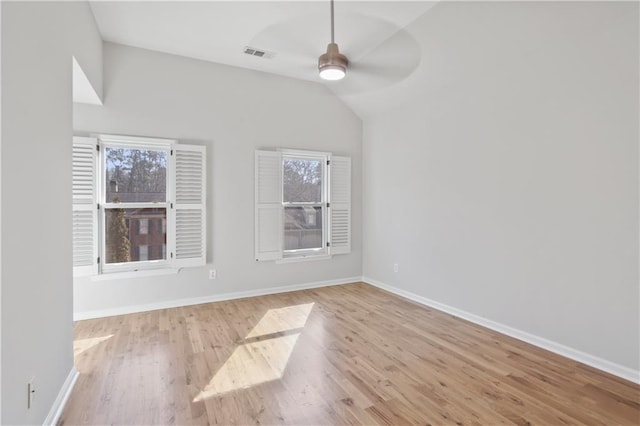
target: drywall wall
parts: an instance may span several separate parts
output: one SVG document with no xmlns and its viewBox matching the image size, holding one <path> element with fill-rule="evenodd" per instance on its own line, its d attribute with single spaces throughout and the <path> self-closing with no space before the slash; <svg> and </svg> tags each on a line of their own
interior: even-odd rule
<svg viewBox="0 0 640 426">
<path fill-rule="evenodd" d="M 640 369 L 638 262 L 638 77 L 638 3 L 513 2 L 474 3 L 441 2 L 406 29 L 423 41 L 422 64 L 413 76 L 389 94 L 404 94 L 404 98 L 389 96 L 390 111 L 363 119 L 364 215 L 364 277 L 561 344 L 631 370 Z"/>
<path fill-rule="evenodd" d="M 71 80 L 72 56 L 79 58 L 87 69 L 101 70 L 101 42 L 88 4 L 79 2 L 2 2 L 2 90 L 1 227 L 2 377 L 2 424 L 43 424 L 73 366 L 72 335 L 72 302 L 71 195 L 69 190 L 71 181 L 72 93 Z M 34 377 L 36 391 L 34 406 L 27 410 L 27 382 Z M 98 87 L 99 71 L 89 76 Z"/>
<path fill-rule="evenodd" d="M 75 105 L 74 123 L 77 134 L 109 133 L 178 139 L 182 142 L 207 145 L 207 258 L 209 264 L 205 267 L 183 269 L 178 274 L 149 277 L 94 281 L 88 278 L 76 278 L 74 288 L 74 310 L 80 314 L 145 305 L 156 305 L 178 300 L 204 298 L 222 294 L 244 292 L 291 285 L 361 276 L 361 150 L 361 121 L 322 85 L 110 43 L 104 43 L 104 106 Z M 352 254 L 335 256 L 330 260 L 283 264 L 254 261 L 254 151 L 261 148 L 274 149 L 278 147 L 328 151 L 353 158 L 353 209 Z M 208 280 L 209 268 L 217 269 L 218 279 Z"/>
</svg>

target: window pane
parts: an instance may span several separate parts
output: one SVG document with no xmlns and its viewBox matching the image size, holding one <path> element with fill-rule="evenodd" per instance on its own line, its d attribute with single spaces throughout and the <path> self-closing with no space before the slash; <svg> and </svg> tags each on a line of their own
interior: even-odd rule
<svg viewBox="0 0 640 426">
<path fill-rule="evenodd" d="M 149 246 L 147 245 L 140 245 L 138 249 L 139 249 L 139 259 L 140 261 L 149 260 Z"/>
<path fill-rule="evenodd" d="M 149 233 L 149 219 L 145 218 L 141 218 L 143 219 L 139 219 L 139 232 L 141 235 L 145 235 Z"/>
<path fill-rule="evenodd" d="M 295 207 L 285 207 L 285 224 L 284 247 L 285 251 L 289 250 L 312 249 L 322 249 L 322 208 L 318 206 Z"/>
<path fill-rule="evenodd" d="M 159 150 L 118 148 L 105 147 L 105 168 L 106 202 L 166 202 L 166 176 L 167 152 Z"/>
<path fill-rule="evenodd" d="M 166 221 L 166 208 L 152 208 L 130 209 L 109 208 L 105 210 L 105 260 L 107 264 L 114 263 L 120 263 L 149 260 L 166 260 L 166 233 L 148 233 L 136 232 L 136 226 L 141 230 L 140 224 L 147 223 L 147 231 L 150 224 Z M 150 250 L 155 246 L 161 246 L 163 250 Z"/>
<path fill-rule="evenodd" d="M 283 196 L 284 202 L 311 202 L 318 203 L 322 202 L 322 160 L 318 159 L 295 159 L 285 158 L 283 162 Z"/>
</svg>

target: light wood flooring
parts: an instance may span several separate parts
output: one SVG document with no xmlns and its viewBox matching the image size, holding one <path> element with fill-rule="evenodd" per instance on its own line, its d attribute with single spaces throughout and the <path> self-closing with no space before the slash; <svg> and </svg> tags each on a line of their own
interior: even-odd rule
<svg viewBox="0 0 640 426">
<path fill-rule="evenodd" d="M 640 425 L 640 387 L 623 380 L 546 351 L 361 283 L 345 285 L 78 322 L 75 328 L 75 361 L 81 374 L 59 424 L 227 424 L 231 425 L 280 424 L 432 424 L 483 425 L 506 424 L 562 425 L 567 424 Z"/>
</svg>

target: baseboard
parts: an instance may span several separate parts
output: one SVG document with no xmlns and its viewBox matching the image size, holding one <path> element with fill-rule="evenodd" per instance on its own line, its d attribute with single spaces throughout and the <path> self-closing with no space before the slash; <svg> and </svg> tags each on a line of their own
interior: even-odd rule
<svg viewBox="0 0 640 426">
<path fill-rule="evenodd" d="M 358 276 L 354 277 L 298 284 L 237 292 L 217 294 L 194 298 L 189 298 L 166 301 L 148 304 L 134 305 L 110 309 L 79 312 L 74 312 L 74 321 L 99 318 L 164 309 L 237 299 L 251 297 L 290 292 L 300 290 L 324 287 L 328 286 L 344 284 L 361 281 L 362 277 Z"/>
<path fill-rule="evenodd" d="M 43 424 L 44 426 L 52 425 L 56 425 L 60 418 L 77 380 L 80 374 L 74 365 L 70 371 L 57 396 Z"/>
<path fill-rule="evenodd" d="M 466 320 L 506 335 L 534 345 L 565 357 L 593 367 L 632 382 L 640 384 L 640 372 L 629 368 L 558 343 L 500 323 L 441 303 L 383 283 L 368 277 L 362 277 L 363 282 L 411 300 Z"/>
</svg>

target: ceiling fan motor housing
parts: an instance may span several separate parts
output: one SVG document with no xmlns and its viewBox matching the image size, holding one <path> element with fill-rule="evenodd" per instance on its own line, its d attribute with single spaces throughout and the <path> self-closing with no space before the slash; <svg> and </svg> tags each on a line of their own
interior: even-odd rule
<svg viewBox="0 0 640 426">
<path fill-rule="evenodd" d="M 348 64 L 348 60 L 345 55 L 341 54 L 339 51 L 338 45 L 335 43 L 329 43 L 327 47 L 327 52 L 323 54 L 319 57 L 318 64 L 319 71 L 322 72 L 323 69 L 327 69 L 336 68 L 341 70 L 346 73 L 347 66 Z"/>
</svg>

